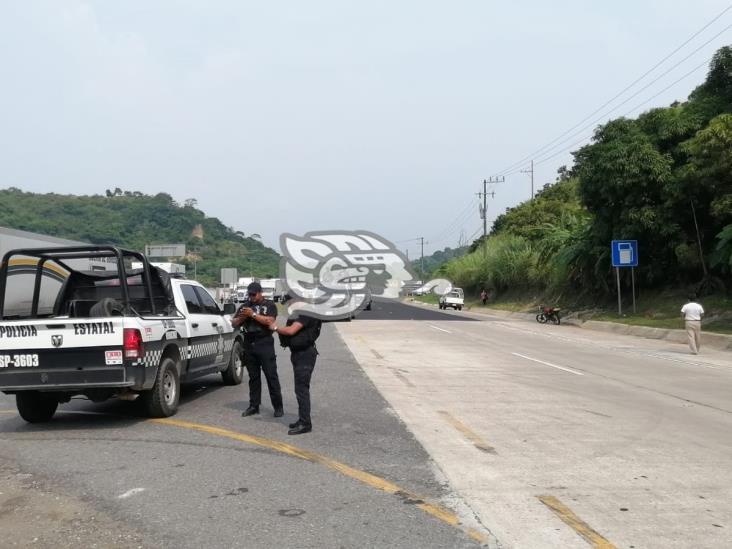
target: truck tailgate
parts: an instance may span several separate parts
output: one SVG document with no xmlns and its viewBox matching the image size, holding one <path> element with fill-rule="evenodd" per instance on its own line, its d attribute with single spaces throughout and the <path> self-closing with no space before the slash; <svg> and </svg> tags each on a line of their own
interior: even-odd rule
<svg viewBox="0 0 732 549">
<path fill-rule="evenodd" d="M 76 319 L 58 319 L 0 322 L 0 390 L 21 390 L 25 389 L 56 390 L 84 387 L 125 386 L 126 382 L 122 348 L 124 319 L 116 317 L 96 320 Z"/>
</svg>

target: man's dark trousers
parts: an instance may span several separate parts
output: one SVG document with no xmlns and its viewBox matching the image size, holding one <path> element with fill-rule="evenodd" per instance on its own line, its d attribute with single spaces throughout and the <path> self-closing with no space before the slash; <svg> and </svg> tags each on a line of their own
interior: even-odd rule
<svg viewBox="0 0 732 549">
<path fill-rule="evenodd" d="M 309 427 L 311 426 L 310 407 L 310 381 L 315 365 L 318 352 L 314 346 L 310 346 L 303 350 L 291 352 L 291 361 L 293 366 L 294 374 L 295 392 L 298 404 L 299 412 L 299 420 L 302 425 Z"/>
<path fill-rule="evenodd" d="M 250 399 L 249 406 L 254 407 L 259 407 L 261 403 L 261 371 L 263 371 L 267 382 L 272 405 L 275 410 L 282 408 L 283 403 L 280 384 L 277 373 L 276 356 L 274 348 L 274 341 L 272 336 L 267 335 L 245 343 L 244 350 L 244 362 L 248 371 Z"/>
</svg>

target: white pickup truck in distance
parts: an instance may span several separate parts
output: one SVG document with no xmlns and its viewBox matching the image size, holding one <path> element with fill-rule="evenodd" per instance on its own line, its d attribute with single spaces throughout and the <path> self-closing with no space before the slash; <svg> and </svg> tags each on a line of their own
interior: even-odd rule
<svg viewBox="0 0 732 549">
<path fill-rule="evenodd" d="M 462 288 L 453 288 L 450 292 L 444 295 L 439 298 L 439 308 L 444 310 L 449 307 L 458 310 L 462 310 L 464 303 L 464 294 Z"/>
<path fill-rule="evenodd" d="M 15 394 L 19 413 L 28 422 L 50 421 L 59 405 L 76 395 L 83 395 L 96 402 L 115 397 L 132 400 L 140 396 L 149 415 L 159 417 L 174 415 L 180 402 L 180 382 L 220 371 L 226 384 L 236 385 L 242 382 L 241 337 L 229 321 L 235 305 L 229 304 L 222 310 L 204 287 L 197 282 L 173 277 L 150 265 L 144 255 L 108 246 L 12 250 L 6 254 L 0 268 L 0 390 L 7 394 Z M 82 271 L 74 269 L 75 260 L 85 258 L 105 259 L 117 269 L 105 271 Z M 131 260 L 142 261 L 143 269 L 128 270 Z"/>
</svg>

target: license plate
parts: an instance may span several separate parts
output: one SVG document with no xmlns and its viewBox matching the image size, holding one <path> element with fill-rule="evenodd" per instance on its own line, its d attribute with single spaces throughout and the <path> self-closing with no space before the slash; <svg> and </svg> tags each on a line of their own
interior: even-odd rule
<svg viewBox="0 0 732 549">
<path fill-rule="evenodd" d="M 39 367 L 39 359 L 38 354 L 14 354 L 12 355 L 0 355 L 0 368 L 4 368 L 13 367 L 18 368 Z"/>
<path fill-rule="evenodd" d="M 123 364 L 123 354 L 121 350 L 109 350 L 105 352 L 105 361 L 107 365 L 119 365 Z"/>
</svg>

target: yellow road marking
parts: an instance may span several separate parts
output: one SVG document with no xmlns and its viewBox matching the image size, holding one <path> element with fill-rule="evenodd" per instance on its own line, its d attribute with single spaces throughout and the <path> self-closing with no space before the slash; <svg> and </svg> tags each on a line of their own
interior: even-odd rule
<svg viewBox="0 0 732 549">
<path fill-rule="evenodd" d="M 597 549 L 616 549 L 616 546 L 611 543 L 582 520 L 570 509 L 554 496 L 537 496 L 537 498 L 551 510 L 564 522 L 593 547 Z"/>
<path fill-rule="evenodd" d="M 0 414 L 17 414 L 17 412 L 13 410 L 0 410 Z"/>
<path fill-rule="evenodd" d="M 189 429 L 264 447 L 293 457 L 319 464 L 371 487 L 416 503 L 416 507 L 430 515 L 454 527 L 461 529 L 471 538 L 480 543 L 487 543 L 487 538 L 483 533 L 471 528 L 463 528 L 457 515 L 440 505 L 428 502 L 422 498 L 405 490 L 387 480 L 367 472 L 359 470 L 320 454 L 288 444 L 257 436 L 237 432 L 209 425 L 196 423 L 172 418 L 150 419 L 149 422 Z"/>
<path fill-rule="evenodd" d="M 411 388 L 415 388 L 415 386 L 406 376 L 396 369 L 392 368 L 389 368 L 395 376 L 396 377 L 406 385 Z"/>
<path fill-rule="evenodd" d="M 365 339 L 365 338 L 359 335 L 355 335 L 354 338 L 356 340 L 363 344 L 373 355 L 377 360 L 384 360 L 384 358 L 379 352 L 368 346 L 368 344 Z"/>
<path fill-rule="evenodd" d="M 374 356 L 376 358 L 379 360 L 383 360 L 384 358 L 380 353 L 375 350 L 371 348 L 369 348 L 370 351 Z"/>
<path fill-rule="evenodd" d="M 487 453 L 496 454 L 496 450 L 486 442 L 476 433 L 458 419 L 448 412 L 443 410 L 437 412 L 451 425 L 474 445 L 478 449 Z"/>
</svg>

